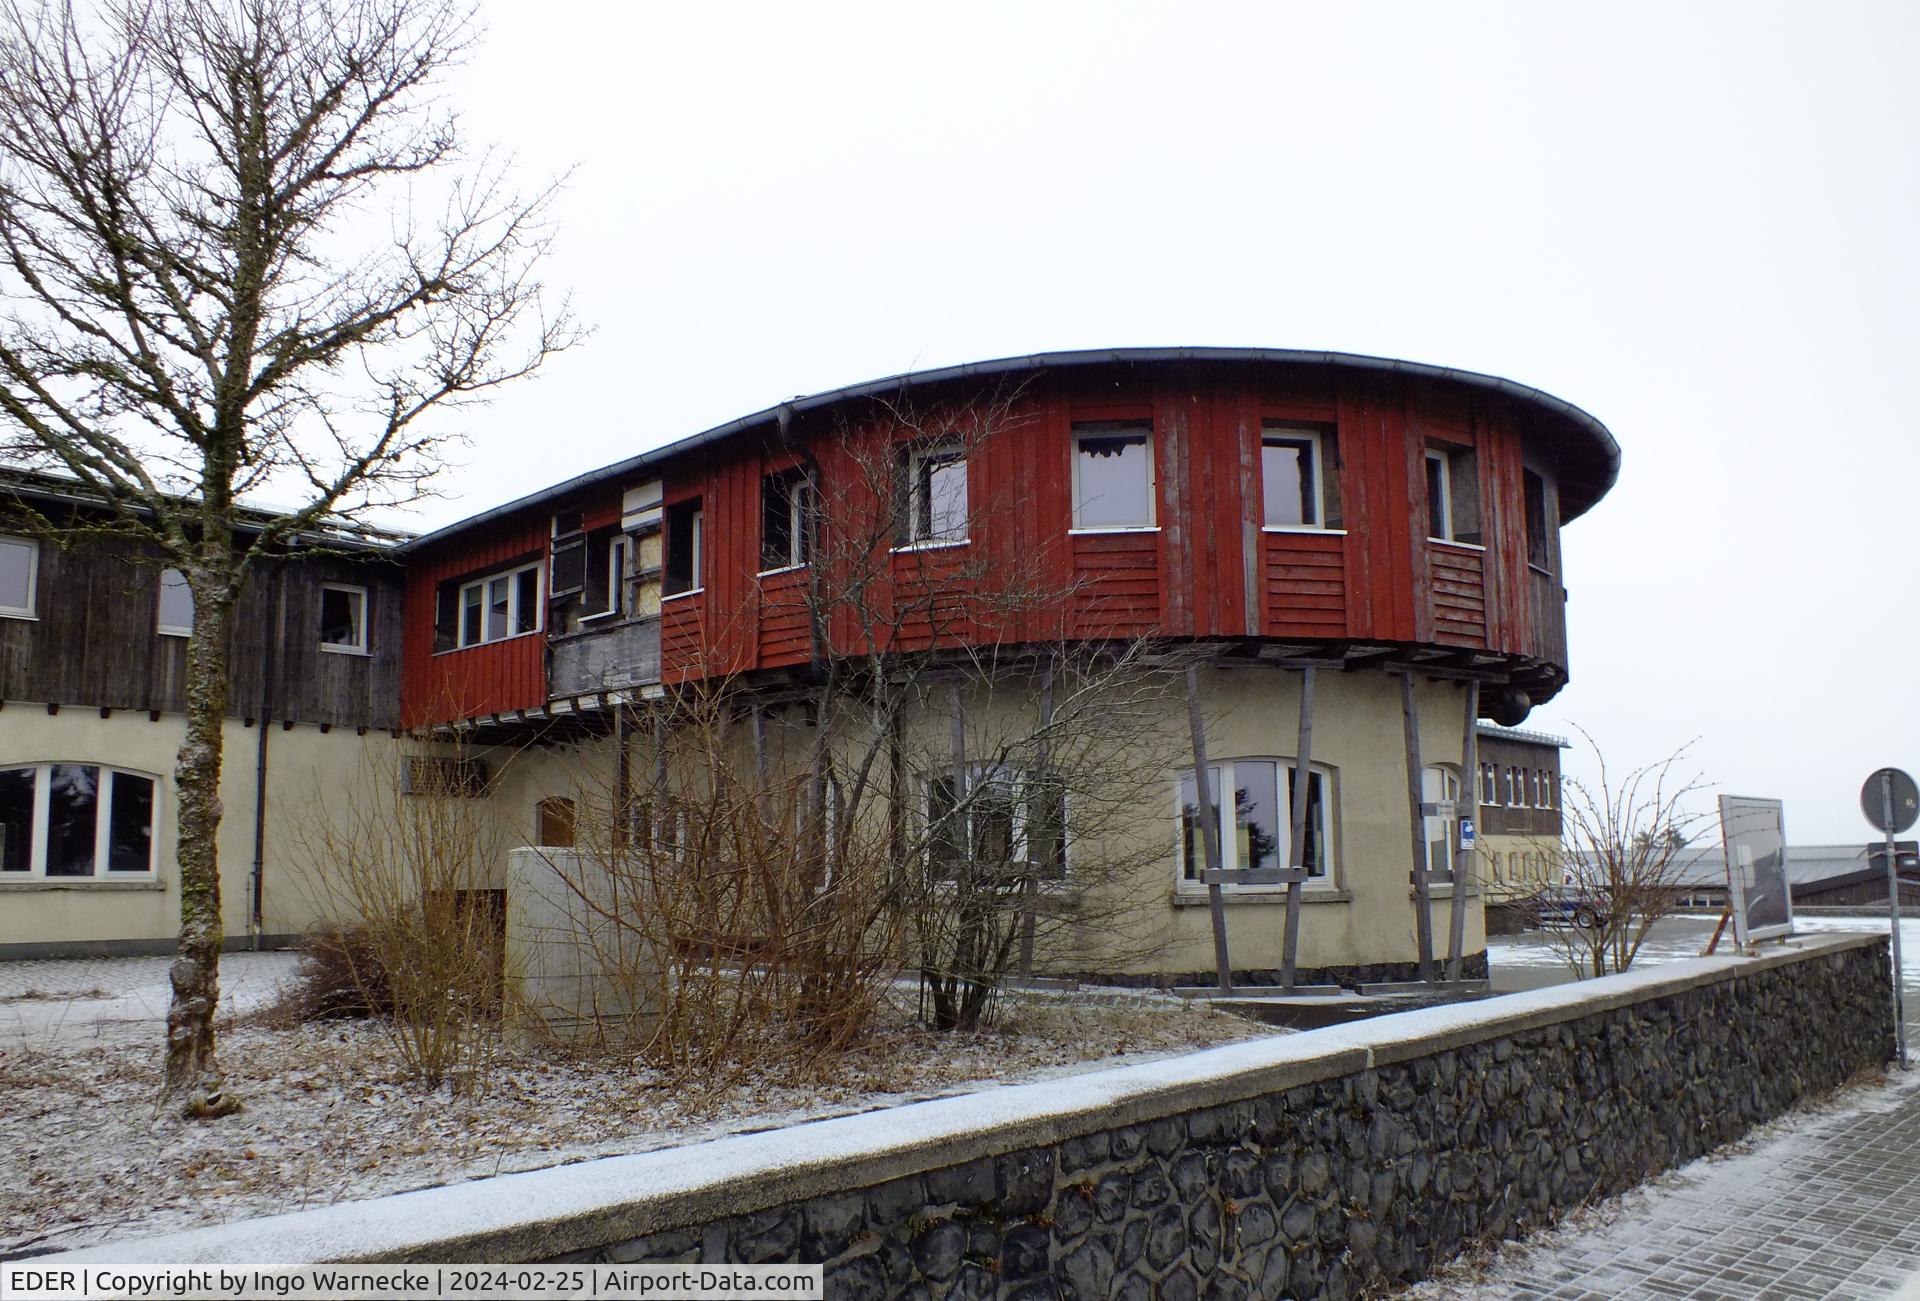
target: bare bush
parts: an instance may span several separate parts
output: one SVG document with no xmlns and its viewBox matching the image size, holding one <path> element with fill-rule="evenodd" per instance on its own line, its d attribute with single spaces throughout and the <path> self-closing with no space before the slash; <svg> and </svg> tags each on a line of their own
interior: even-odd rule
<svg viewBox="0 0 1920 1301">
<path fill-rule="evenodd" d="M 499 1051 L 503 972 L 505 830 L 460 774 L 468 771 L 438 754 L 367 761 L 354 784 L 343 790 L 316 792 L 292 836 L 302 884 L 324 925 L 308 952 L 332 985 L 334 1005 L 378 1013 L 409 1076 L 429 1090 L 449 1081 L 457 1091 L 483 1087 Z"/>
<path fill-rule="evenodd" d="M 1572 970 L 1581 978 L 1625 971 L 1631 966 L 1653 926 L 1678 905 L 1682 854 L 1706 815 L 1688 806 L 1706 787 L 1698 774 L 1687 775 L 1688 748 L 1683 746 L 1661 760 L 1637 767 L 1616 780 L 1591 736 L 1582 731 L 1596 755 L 1598 775 L 1593 786 L 1569 777 L 1562 786 L 1563 841 L 1557 846 L 1543 846 L 1564 885 L 1544 891 L 1533 900 L 1534 919 Z"/>
</svg>

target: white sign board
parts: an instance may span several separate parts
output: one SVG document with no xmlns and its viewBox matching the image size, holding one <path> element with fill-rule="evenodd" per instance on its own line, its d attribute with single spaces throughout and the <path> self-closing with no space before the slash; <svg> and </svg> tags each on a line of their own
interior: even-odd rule
<svg viewBox="0 0 1920 1301">
<path fill-rule="evenodd" d="M 1758 940 L 1784 936 L 1792 933 L 1792 914 L 1781 801 L 1724 795 L 1718 798 L 1736 941 L 1741 947 Z"/>
</svg>

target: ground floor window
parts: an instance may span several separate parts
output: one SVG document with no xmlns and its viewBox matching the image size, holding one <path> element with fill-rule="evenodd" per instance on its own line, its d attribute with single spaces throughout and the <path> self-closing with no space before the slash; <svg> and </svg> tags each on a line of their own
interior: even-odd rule
<svg viewBox="0 0 1920 1301">
<path fill-rule="evenodd" d="M 974 765 L 968 768 L 964 792 L 957 786 L 954 773 L 931 775 L 926 784 L 929 873 L 935 881 L 957 881 L 964 865 L 971 864 L 974 873 L 1007 874 L 1047 881 L 1064 879 L 1067 848 L 1067 821 L 1064 783 L 1058 778 L 1000 765 Z"/>
<path fill-rule="evenodd" d="M 69 878 L 151 875 L 156 867 L 157 778 L 149 775 L 89 764 L 55 762 L 0 768 L 0 872 L 26 877 Z"/>
<path fill-rule="evenodd" d="M 1209 765 L 1208 782 L 1220 833 L 1222 867 L 1230 871 L 1305 866 L 1311 882 L 1332 883 L 1326 771 L 1309 765 L 1305 843 L 1296 855 L 1291 846 L 1294 773 L 1297 766 L 1286 759 L 1240 758 Z M 1187 768 L 1175 779 L 1181 882 L 1190 886 L 1202 883 L 1206 861 L 1205 836 L 1193 770 Z M 1222 799 L 1231 793 L 1230 806 Z"/>
<path fill-rule="evenodd" d="M 1456 771 L 1444 765 L 1429 765 L 1422 772 L 1423 836 L 1427 869 L 1432 875 L 1451 880 L 1454 871 L 1459 830 L 1457 805 L 1461 798 L 1461 784 Z M 1442 812 L 1425 812 L 1437 806 Z"/>
</svg>

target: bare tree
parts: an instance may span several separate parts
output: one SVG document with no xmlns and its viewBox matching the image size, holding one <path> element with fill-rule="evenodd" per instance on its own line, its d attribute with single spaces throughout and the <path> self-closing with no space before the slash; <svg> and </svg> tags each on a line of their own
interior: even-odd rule
<svg viewBox="0 0 1920 1301">
<path fill-rule="evenodd" d="M 213 1025 L 222 930 L 216 841 L 230 615 L 252 565 L 288 542 L 422 494 L 449 437 L 420 418 L 530 372 L 577 337 L 564 303 L 548 313 L 533 269 L 546 249 L 553 187 L 517 196 L 496 164 L 465 162 L 455 119 L 434 97 L 440 75 L 467 50 L 474 32 L 470 10 L 455 0 L 109 0 L 83 14 L 67 0 L 14 1 L 0 20 L 0 408 L 13 430 L 11 457 L 69 474 L 107 506 L 104 526 L 140 539 L 185 576 L 196 610 L 187 659 L 187 731 L 176 768 L 182 921 L 168 1022 L 163 1100 L 204 1118 L 237 1108 L 216 1064 Z M 240 503 L 259 488 L 297 499 L 293 510 L 248 516 Z"/>
<path fill-rule="evenodd" d="M 1596 757 L 1598 773 L 1593 786 L 1569 777 L 1562 784 L 1563 839 L 1559 845 L 1546 847 L 1547 857 L 1558 867 L 1563 886 L 1536 896 L 1535 909 L 1564 960 L 1581 977 L 1623 972 L 1631 966 L 1653 926 L 1677 907 L 1685 850 L 1706 815 L 1688 806 L 1705 788 L 1700 776 L 1686 774 L 1688 749 L 1684 746 L 1658 761 L 1637 767 L 1616 780 L 1592 737 L 1583 732 Z"/>
</svg>

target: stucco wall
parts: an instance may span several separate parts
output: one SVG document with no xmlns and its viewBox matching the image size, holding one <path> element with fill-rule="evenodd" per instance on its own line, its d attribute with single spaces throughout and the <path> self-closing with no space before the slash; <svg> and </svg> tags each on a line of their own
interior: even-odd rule
<svg viewBox="0 0 1920 1301">
<path fill-rule="evenodd" d="M 160 777 L 154 832 L 160 847 L 158 869 L 152 881 L 0 881 L 0 954 L 24 954 L 93 945 L 164 949 L 179 932 L 179 898 L 174 849 L 178 800 L 170 779 L 185 729 L 184 716 L 121 711 L 103 719 L 97 711 L 69 708 L 49 715 L 43 706 L 8 701 L 0 727 L 0 766 L 55 761 L 108 765 Z M 373 765 L 392 771 L 397 744 L 388 733 L 338 728 L 325 733 L 308 724 L 287 729 L 269 723 L 269 770 L 264 867 L 264 933 L 271 936 L 299 933 L 315 920 L 312 892 L 298 873 L 292 844 L 306 832 L 317 793 L 356 789 Z M 256 809 L 256 773 L 259 733 L 235 719 L 225 725 L 220 844 L 223 920 L 229 938 L 248 933 Z"/>
</svg>

